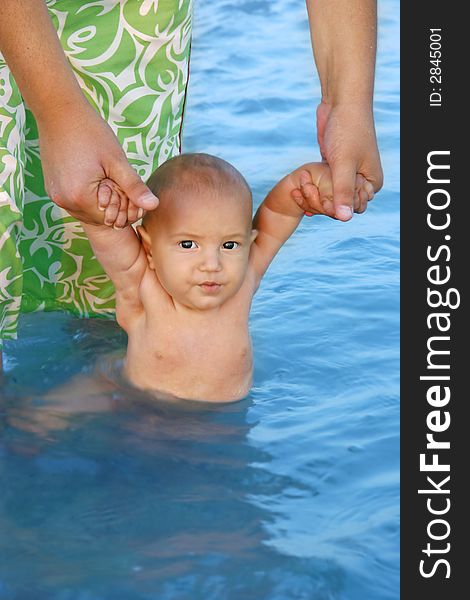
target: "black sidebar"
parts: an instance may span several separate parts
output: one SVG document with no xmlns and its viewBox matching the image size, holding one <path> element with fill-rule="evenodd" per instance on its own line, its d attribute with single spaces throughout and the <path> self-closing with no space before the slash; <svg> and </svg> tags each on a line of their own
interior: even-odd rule
<svg viewBox="0 0 470 600">
<path fill-rule="evenodd" d="M 470 507 L 470 486 L 466 486 L 470 457 L 470 425 L 467 415 L 470 402 L 467 377 L 470 373 L 468 277 L 470 253 L 470 167 L 469 136 L 470 30 L 463 13 L 464 3 L 426 1 L 401 4 L 401 385 L 401 599 L 406 600 L 459 600 L 470 596 L 470 568 L 467 558 L 468 511 Z"/>
</svg>

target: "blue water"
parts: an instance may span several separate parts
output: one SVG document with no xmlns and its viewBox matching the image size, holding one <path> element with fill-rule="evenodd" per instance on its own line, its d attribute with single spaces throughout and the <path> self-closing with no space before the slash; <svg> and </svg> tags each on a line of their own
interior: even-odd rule
<svg viewBox="0 0 470 600">
<path fill-rule="evenodd" d="M 6 380 L 1 384 L 0 427 L 0 599 L 5 600 L 385 600 L 399 598 L 398 467 L 398 201 L 398 0 L 382 0 L 380 16 L 375 115 L 385 175 L 384 188 L 364 213 L 345 225 L 325 218 L 306 219 L 275 261 L 255 298 L 251 321 L 256 366 L 253 391 L 245 401 L 224 406 L 158 404 L 121 391 L 114 393 L 112 410 L 91 410 L 83 397 L 82 412 L 48 405 L 43 394 L 91 367 L 97 357 L 123 350 L 126 340 L 113 321 L 81 321 L 62 314 L 33 314 L 22 319 L 19 341 L 6 346 Z M 280 177 L 306 161 L 317 159 L 314 110 L 320 93 L 311 55 L 304 3 L 291 0 L 218 1 L 197 3 L 184 150 L 213 152 L 234 163 L 253 186 L 256 204 Z"/>
</svg>

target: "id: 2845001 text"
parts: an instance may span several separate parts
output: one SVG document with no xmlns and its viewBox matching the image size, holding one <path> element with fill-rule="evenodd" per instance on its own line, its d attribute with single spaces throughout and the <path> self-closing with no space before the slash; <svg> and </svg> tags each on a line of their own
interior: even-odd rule
<svg viewBox="0 0 470 600">
<path fill-rule="evenodd" d="M 429 82 L 430 86 L 429 101 L 429 105 L 432 107 L 440 107 L 442 104 L 442 69 L 441 65 L 442 59 L 442 30 L 439 28 L 429 29 Z"/>
</svg>

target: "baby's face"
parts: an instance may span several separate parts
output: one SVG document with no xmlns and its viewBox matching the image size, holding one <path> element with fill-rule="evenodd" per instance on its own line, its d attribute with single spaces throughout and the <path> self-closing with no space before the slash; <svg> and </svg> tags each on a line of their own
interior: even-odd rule
<svg viewBox="0 0 470 600">
<path fill-rule="evenodd" d="M 251 207 L 234 195 L 222 198 L 212 191 L 206 194 L 200 193 L 195 197 L 180 198 L 167 206 L 162 202 L 158 210 L 162 210 L 157 223 L 151 230 L 152 259 L 150 263 L 155 270 L 161 284 L 174 300 L 192 309 L 205 310 L 217 308 L 233 296 L 240 289 L 246 274 L 250 247 L 255 235 L 252 231 Z"/>
</svg>

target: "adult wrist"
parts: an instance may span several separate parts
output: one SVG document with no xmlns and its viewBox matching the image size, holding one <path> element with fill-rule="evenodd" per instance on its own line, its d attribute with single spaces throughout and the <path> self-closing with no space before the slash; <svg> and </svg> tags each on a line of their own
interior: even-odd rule
<svg viewBox="0 0 470 600">
<path fill-rule="evenodd" d="M 60 125 L 65 122 L 72 123 L 74 122 L 79 123 L 81 119 L 92 117 L 96 113 L 86 100 L 79 90 L 79 93 L 66 100 L 58 100 L 47 102 L 45 106 L 31 108 L 39 128 L 48 128 L 56 125 Z"/>
<path fill-rule="evenodd" d="M 350 95 L 340 95 L 332 97 L 333 96 L 322 95 L 321 102 L 324 105 L 330 108 L 343 108 L 349 110 L 354 113 L 358 113 L 373 118 L 373 101 L 372 97 L 358 97 Z"/>
<path fill-rule="evenodd" d="M 332 106 L 345 105 L 355 106 L 359 109 L 371 109 L 373 102 L 373 89 L 359 89 L 358 82 L 353 80 L 351 81 L 342 81 L 341 85 L 337 86 L 327 82 L 322 88 L 322 94 L 321 99 L 322 103 Z"/>
<path fill-rule="evenodd" d="M 373 101 L 374 85 L 374 69 L 373 64 L 366 68 L 358 68 L 357 64 L 352 63 L 344 58 L 338 58 L 335 60 L 331 59 L 323 71 L 321 79 L 321 85 L 322 101 L 332 106 L 336 106 L 340 104 L 353 104 L 359 107 L 364 107 L 371 106 Z"/>
</svg>

